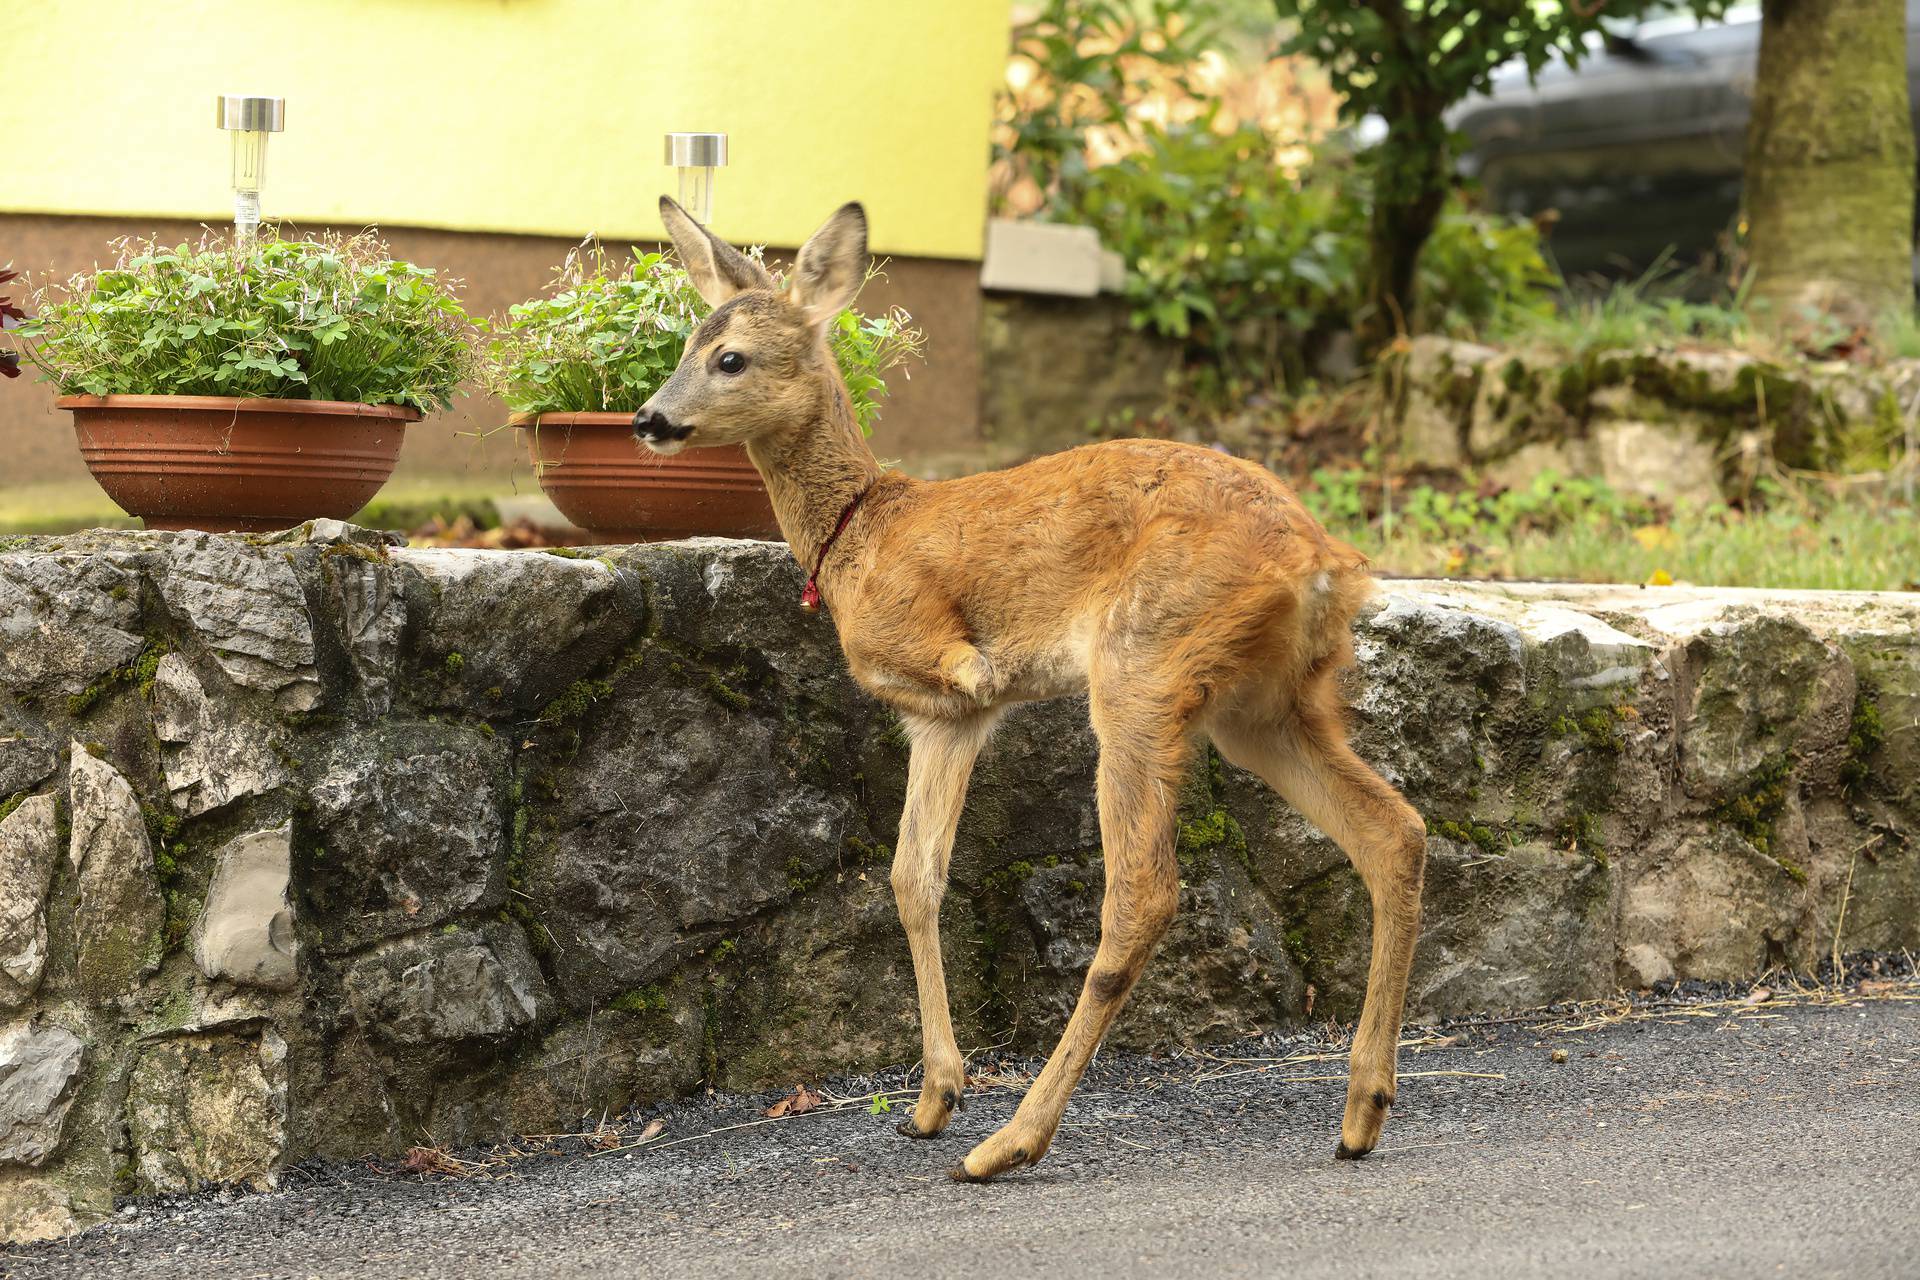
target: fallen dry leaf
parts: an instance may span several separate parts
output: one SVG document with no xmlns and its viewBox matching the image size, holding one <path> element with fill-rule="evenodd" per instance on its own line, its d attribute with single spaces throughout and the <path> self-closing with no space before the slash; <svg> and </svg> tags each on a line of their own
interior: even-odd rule
<svg viewBox="0 0 1920 1280">
<path fill-rule="evenodd" d="M 436 1148 L 414 1146 L 409 1149 L 401 1166 L 406 1172 L 423 1175 L 459 1176 L 465 1172 L 464 1167 L 448 1153 Z"/>
<path fill-rule="evenodd" d="M 794 1094 L 776 1103 L 763 1113 L 768 1118 L 780 1118 L 791 1115 L 801 1115 L 821 1105 L 823 1100 L 820 1094 L 812 1091 L 803 1085 L 796 1085 Z"/>
<path fill-rule="evenodd" d="M 1760 986 L 1752 989 L 1746 999 L 1746 1003 L 1750 1005 L 1760 1004 L 1770 999 L 1773 993 L 1771 988 Z"/>
</svg>

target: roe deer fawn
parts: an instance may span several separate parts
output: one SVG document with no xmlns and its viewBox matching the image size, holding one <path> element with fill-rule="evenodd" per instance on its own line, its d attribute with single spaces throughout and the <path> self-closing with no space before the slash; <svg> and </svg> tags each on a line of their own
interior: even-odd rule
<svg viewBox="0 0 1920 1280">
<path fill-rule="evenodd" d="M 953 839 L 974 762 L 1006 705 L 1085 692 L 1100 750 L 1097 793 L 1106 882 L 1100 941 L 1060 1044 L 1006 1126 L 973 1148 L 953 1176 L 980 1181 L 1041 1160 L 1053 1139 L 1070 1095 L 1174 914 L 1176 797 L 1201 734 L 1233 762 L 1257 774 L 1344 849 L 1369 889 L 1373 918 L 1371 963 L 1336 1156 L 1356 1159 L 1374 1148 L 1395 1091 L 1397 1045 L 1419 916 L 1426 828 L 1412 807 L 1348 748 L 1335 683 L 1351 658 L 1350 621 L 1372 585 L 1362 555 L 1328 536 L 1281 481 L 1260 466 L 1202 448 L 1157 440 L 1093 444 L 1002 471 L 931 483 L 881 469 L 863 439 L 825 337 L 825 326 L 854 298 L 868 263 L 865 212 L 845 204 L 802 247 L 782 293 L 763 267 L 709 233 L 666 197 L 661 214 L 696 288 L 714 309 L 691 336 L 677 369 L 633 418 L 638 438 L 656 452 L 742 442 L 765 482 L 784 537 L 809 578 L 803 603 L 826 601 L 855 681 L 900 714 L 911 745 L 905 804 L 891 876 L 916 973 L 924 1046 L 924 1084 L 903 1134 L 936 1137 L 962 1103 L 965 1075 L 950 1020 L 937 925 Z"/>
</svg>

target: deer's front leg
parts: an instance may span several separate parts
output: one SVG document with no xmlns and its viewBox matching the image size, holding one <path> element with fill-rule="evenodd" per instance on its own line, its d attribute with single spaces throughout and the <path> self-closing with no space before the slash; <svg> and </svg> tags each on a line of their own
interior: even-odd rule
<svg viewBox="0 0 1920 1280">
<path fill-rule="evenodd" d="M 1074 1089 L 1174 915 L 1178 894 L 1178 868 L 1174 853 L 1175 809 L 1190 747 L 1183 699 L 1112 691 L 1096 680 L 1092 693 L 1093 722 L 1101 744 L 1098 797 L 1106 876 L 1100 941 L 1061 1042 L 1005 1127 L 976 1146 L 952 1173 L 958 1181 L 985 1181 L 1013 1169 L 1037 1163 L 1047 1153 Z"/>
<path fill-rule="evenodd" d="M 923 1037 L 923 1087 L 911 1118 L 901 1121 L 898 1131 L 910 1137 L 937 1137 L 964 1101 L 965 1067 L 952 1031 L 937 918 L 946 886 L 950 854 L 971 771 L 997 716 L 985 712 L 959 720 L 903 716 L 910 743 L 907 792 L 891 876 L 900 918 L 906 932 L 914 964 Z"/>
</svg>

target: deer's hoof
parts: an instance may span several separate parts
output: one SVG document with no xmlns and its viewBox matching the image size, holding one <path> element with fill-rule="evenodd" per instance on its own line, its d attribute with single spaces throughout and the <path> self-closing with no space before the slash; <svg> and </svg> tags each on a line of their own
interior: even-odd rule
<svg viewBox="0 0 1920 1280">
<path fill-rule="evenodd" d="M 937 1073 L 935 1080 L 926 1084 L 911 1114 L 896 1125 L 896 1131 L 906 1137 L 918 1139 L 931 1139 L 939 1136 L 947 1129 L 956 1113 L 965 1108 L 964 1075 L 958 1073 L 959 1084 L 942 1084 Z"/>
<path fill-rule="evenodd" d="M 1017 1119 L 1009 1125 L 987 1138 L 970 1151 L 961 1165 L 951 1172 L 955 1181 L 984 1182 L 1016 1169 L 1036 1165 L 1044 1158 L 1051 1144 L 1052 1135 L 1050 1131 L 1043 1132 L 1031 1124 L 1023 1125 Z"/>
<path fill-rule="evenodd" d="M 992 1181 L 1002 1173 L 1010 1171 L 1029 1162 L 1025 1150 L 1018 1150 L 1011 1155 L 1010 1162 L 999 1168 L 977 1173 L 970 1170 L 966 1161 L 956 1164 L 948 1173 L 953 1181 L 963 1183 L 984 1184 Z"/>
</svg>

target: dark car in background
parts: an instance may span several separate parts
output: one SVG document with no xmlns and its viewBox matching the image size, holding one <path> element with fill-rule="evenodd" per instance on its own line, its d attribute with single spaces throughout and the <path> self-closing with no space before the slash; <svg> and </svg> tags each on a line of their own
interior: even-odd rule
<svg viewBox="0 0 1920 1280">
<path fill-rule="evenodd" d="M 1558 212 L 1547 247 L 1566 276 L 1638 276 L 1670 253 L 1676 266 L 1698 265 L 1724 246 L 1738 219 L 1746 136 L 1760 35 L 1760 5 L 1733 6 L 1722 21 L 1700 25 L 1690 16 L 1659 16 L 1592 38 L 1589 54 L 1575 70 L 1556 58 L 1530 84 L 1524 64 L 1510 64 L 1495 73 L 1491 90 L 1455 107 L 1447 121 L 1467 139 L 1460 170 L 1483 186 L 1485 203 L 1494 210 L 1526 216 Z M 1920 63 L 1920 0 L 1909 0 L 1908 27 L 1910 92 Z"/>
</svg>

